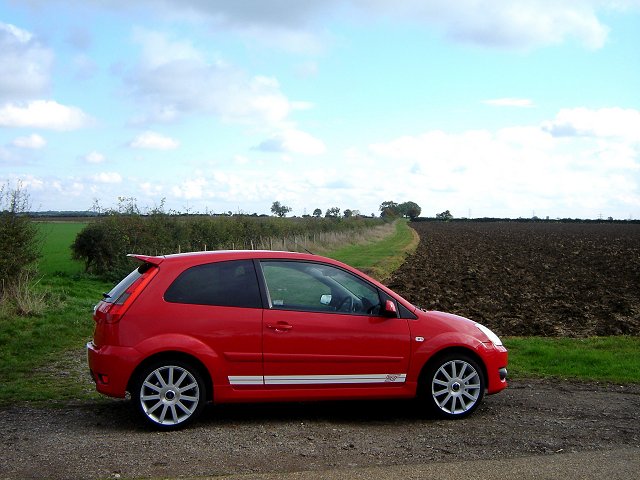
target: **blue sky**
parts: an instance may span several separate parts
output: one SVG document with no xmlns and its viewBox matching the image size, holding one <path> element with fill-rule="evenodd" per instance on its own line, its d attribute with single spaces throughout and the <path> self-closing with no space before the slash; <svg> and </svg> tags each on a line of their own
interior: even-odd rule
<svg viewBox="0 0 640 480">
<path fill-rule="evenodd" d="M 640 0 L 531 0 L 527 1 L 437 0 L 325 0 L 321 2 L 237 0 L 104 0 L 98 1 L 0 0 L 0 184 L 22 185 L 29 194 L 33 210 L 85 210 L 97 201 L 102 208 L 115 207 L 119 197 L 135 197 L 141 209 L 160 206 L 181 211 L 268 213 L 273 200 L 292 207 L 295 216 L 335 207 L 376 214 L 382 201 L 415 201 L 428 217 L 448 209 L 454 216 L 640 218 Z"/>
</svg>

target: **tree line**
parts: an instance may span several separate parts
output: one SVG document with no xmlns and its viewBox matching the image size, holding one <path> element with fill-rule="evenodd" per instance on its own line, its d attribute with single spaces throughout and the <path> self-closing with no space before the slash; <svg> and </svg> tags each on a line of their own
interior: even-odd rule
<svg viewBox="0 0 640 480">
<path fill-rule="evenodd" d="M 384 201 L 379 208 L 381 218 L 393 218 L 404 217 L 412 219 L 418 218 L 421 212 L 421 208 L 417 203 L 410 201 L 399 203 L 392 201 Z M 329 207 L 324 214 L 324 218 L 338 218 L 342 217 L 347 218 L 363 216 L 359 210 L 345 209 L 341 215 L 341 209 L 338 207 Z M 279 217 L 284 217 L 293 210 L 292 208 L 283 204 L 279 201 L 273 201 L 271 208 L 272 214 Z M 311 216 L 315 218 L 321 218 L 324 212 L 319 208 L 315 208 Z M 371 216 L 375 216 L 373 213 Z"/>
</svg>

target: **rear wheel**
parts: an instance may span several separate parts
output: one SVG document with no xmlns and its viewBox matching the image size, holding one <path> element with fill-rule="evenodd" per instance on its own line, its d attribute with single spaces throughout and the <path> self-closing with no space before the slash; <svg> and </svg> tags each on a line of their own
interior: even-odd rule
<svg viewBox="0 0 640 480">
<path fill-rule="evenodd" d="M 485 383 L 482 370 L 475 360 L 464 354 L 451 354 L 443 357 L 434 362 L 428 369 L 423 387 L 423 392 L 431 408 L 440 416 L 446 418 L 461 418 L 470 414 L 478 407 L 484 397 Z"/>
<path fill-rule="evenodd" d="M 168 360 L 153 364 L 141 371 L 135 384 L 133 396 L 138 408 L 144 419 L 157 427 L 168 429 L 176 428 L 187 424 L 199 415 L 204 407 L 206 396 L 205 385 L 200 374 L 197 369 L 187 362 Z"/>
</svg>

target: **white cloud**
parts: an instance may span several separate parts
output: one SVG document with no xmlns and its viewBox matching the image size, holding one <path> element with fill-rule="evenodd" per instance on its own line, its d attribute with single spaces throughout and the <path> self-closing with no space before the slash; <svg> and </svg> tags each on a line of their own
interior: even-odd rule
<svg viewBox="0 0 640 480">
<path fill-rule="evenodd" d="M 293 51 L 319 52 L 330 38 L 322 26 L 330 18 L 352 18 L 360 22 L 395 17 L 408 22 L 436 28 L 454 40 L 483 46 L 515 48 L 537 48 L 573 40 L 589 48 L 601 48 L 607 39 L 608 28 L 598 17 L 599 12 L 613 9 L 638 8 L 637 1 L 593 0 L 562 2 L 551 0 L 532 0 L 512 2 L 498 2 L 490 0 L 460 0 L 453 2 L 446 0 L 405 0 L 401 2 L 390 2 L 386 0 L 325 0 L 321 2 L 302 2 L 298 0 L 281 0 L 277 2 L 240 2 L 233 0 L 210 2 L 199 0 L 165 0 L 161 2 L 147 0 L 146 4 L 152 7 L 156 14 L 167 18 L 191 21 L 200 25 L 204 24 L 217 31 L 223 28 L 251 38 L 263 45 L 274 46 Z M 131 4 L 122 0 L 110 1 L 111 8 L 120 9 Z"/>
<path fill-rule="evenodd" d="M 530 49 L 574 41 L 588 48 L 600 48 L 606 42 L 609 30 L 599 15 L 614 10 L 636 9 L 640 6 L 636 0 L 583 0 L 579 1 L 527 0 L 504 2 L 489 0 L 404 0 L 398 3 L 385 0 L 328 0 L 320 1 L 280 0 L 276 2 L 249 2 L 233 0 L 208 1 L 198 0 L 139 0 L 133 3 L 129 0 L 112 0 L 100 3 L 101 7 L 120 12 L 127 8 L 135 8 L 164 19 L 190 22 L 200 27 L 205 26 L 216 32 L 222 30 L 231 31 L 248 38 L 258 45 L 279 48 L 294 52 L 319 53 L 333 39 L 324 26 L 332 19 L 373 22 L 394 17 L 406 22 L 434 28 L 455 41 L 488 47 Z M 168 51 L 175 51 L 176 45 L 172 43 Z M 30 0 L 41 3 L 45 0 Z"/>
<path fill-rule="evenodd" d="M 396 185 L 402 185 L 402 193 L 422 206 L 425 214 L 431 215 L 448 208 L 457 216 L 466 216 L 471 209 L 473 216 L 531 216 L 534 210 L 538 215 L 595 217 L 601 213 L 622 218 L 640 209 L 639 183 L 637 173 L 640 169 L 640 148 L 629 139 L 634 137 L 626 127 L 611 116 L 588 115 L 576 116 L 586 120 L 580 131 L 596 133 L 601 137 L 578 136 L 560 137 L 552 135 L 548 128 L 529 126 L 505 128 L 493 132 L 488 130 L 470 131 L 454 134 L 434 130 L 417 136 L 401 137 L 389 142 L 370 145 L 370 154 L 379 167 L 369 171 L 385 171 L 386 177 L 381 184 L 380 194 L 396 199 Z M 627 113 L 618 117 L 630 121 L 636 116 Z M 619 127 L 605 126 L 604 117 Z"/>
<path fill-rule="evenodd" d="M 561 109 L 555 119 L 543 124 L 543 128 L 556 136 L 582 136 L 619 138 L 634 142 L 640 142 L 640 111 L 635 109 L 605 108 L 595 110 L 586 108 Z"/>
<path fill-rule="evenodd" d="M 0 184 L 6 184 L 4 183 L 15 184 L 19 184 L 26 191 L 30 194 L 33 192 L 38 192 L 43 190 L 45 186 L 45 182 L 41 178 L 31 175 L 16 175 L 14 174 L 7 177 L 0 177 Z"/>
<path fill-rule="evenodd" d="M 0 99 L 24 99 L 37 97 L 47 92 L 50 86 L 51 67 L 53 62 L 53 54 L 51 50 L 41 45 L 31 33 L 12 25 L 0 21 L 0 63 L 2 70 L 0 77 Z"/>
<path fill-rule="evenodd" d="M 482 103 L 489 105 L 503 107 L 517 107 L 524 108 L 531 107 L 534 105 L 533 101 L 529 99 L 515 98 L 500 98 L 494 99 L 484 100 Z"/>
<path fill-rule="evenodd" d="M 144 149 L 169 150 L 178 148 L 180 142 L 170 137 L 161 135 L 161 134 L 151 131 L 146 131 L 139 135 L 133 140 L 129 144 L 131 148 Z"/>
<path fill-rule="evenodd" d="M 105 154 L 104 156 L 101 152 L 93 151 L 81 157 L 82 160 L 87 163 L 94 164 L 98 164 L 103 163 L 106 159 Z"/>
<path fill-rule="evenodd" d="M 308 108 L 310 104 L 292 102 L 281 92 L 279 83 L 275 78 L 259 75 L 251 77 L 242 71 L 218 59 L 209 60 L 188 41 L 173 40 L 158 32 L 138 31 L 135 40 L 142 45 L 142 56 L 139 66 L 125 78 L 134 97 L 144 105 L 144 115 L 136 120 L 140 123 L 174 121 L 185 115 L 196 114 L 212 114 L 228 121 L 273 125 L 284 122 L 293 110 L 299 108 Z"/>
<path fill-rule="evenodd" d="M 608 34 L 608 28 L 598 19 L 596 11 L 614 7 L 610 1 L 558 2 L 551 0 L 533 0 L 514 2 L 498 2 L 486 0 L 461 0 L 454 2 L 443 0 L 434 0 L 427 2 L 415 0 L 392 4 L 381 0 L 377 1 L 364 0 L 357 2 L 363 9 L 368 4 L 376 4 L 378 14 L 385 14 L 403 17 L 417 23 L 424 23 L 440 29 L 450 38 L 467 43 L 491 47 L 526 49 L 542 47 L 561 43 L 574 39 L 588 48 L 599 48 L 603 46 Z"/>
<path fill-rule="evenodd" d="M 255 149 L 262 151 L 269 152 L 289 153 L 307 155 L 319 155 L 325 153 L 326 149 L 325 144 L 320 140 L 305 132 L 294 129 L 287 129 L 260 143 Z"/>
<path fill-rule="evenodd" d="M 88 126 L 92 123 L 90 117 L 77 107 L 62 105 L 54 101 L 40 100 L 36 100 L 21 104 L 16 104 L 8 103 L 0 107 L 0 126 L 5 127 L 30 128 L 36 128 L 65 131 L 66 130 L 74 130 Z"/>
<path fill-rule="evenodd" d="M 204 178 L 200 177 L 200 178 L 191 179 L 183 181 L 180 185 L 176 186 L 171 189 L 171 193 L 176 197 L 180 199 L 190 200 L 197 199 L 202 199 L 208 197 L 205 190 L 209 182 Z"/>
<path fill-rule="evenodd" d="M 163 191 L 163 187 L 155 183 L 149 182 L 144 182 L 139 185 L 140 190 L 147 196 L 154 198 L 158 198 Z"/>
<path fill-rule="evenodd" d="M 134 41 L 142 47 L 142 59 L 147 69 L 154 69 L 175 61 L 192 61 L 200 63 L 204 61 L 204 57 L 189 41 L 183 40 L 172 40 L 164 33 L 138 28 L 136 28 L 133 35 Z"/>
<path fill-rule="evenodd" d="M 25 137 L 18 137 L 11 143 L 15 146 L 20 148 L 35 149 L 40 149 L 46 146 L 46 140 L 41 136 L 37 134 L 32 134 Z"/>
<path fill-rule="evenodd" d="M 122 182 L 122 177 L 119 173 L 115 172 L 102 172 L 92 176 L 92 180 L 98 183 L 111 184 L 117 184 Z"/>
</svg>

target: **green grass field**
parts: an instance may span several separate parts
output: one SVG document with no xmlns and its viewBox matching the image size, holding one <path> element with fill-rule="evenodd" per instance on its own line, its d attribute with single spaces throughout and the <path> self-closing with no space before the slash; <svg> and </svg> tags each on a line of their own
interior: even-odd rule
<svg viewBox="0 0 640 480">
<path fill-rule="evenodd" d="M 71 259 L 70 246 L 83 223 L 50 223 L 44 222 L 38 224 L 43 240 L 43 255 L 39 265 L 39 275 L 36 291 L 46 299 L 48 307 L 42 314 L 24 317 L 12 316 L 0 316 L 0 406 L 29 401 L 51 404 L 55 402 L 101 398 L 95 393 L 87 371 L 84 346 L 91 337 L 93 328 L 92 308 L 101 297 L 101 293 L 110 289 L 112 284 L 84 274 L 82 263 Z M 541 377 L 568 378 L 619 383 L 640 383 L 640 337 L 600 337 L 587 339 L 545 338 L 505 338 L 505 344 L 510 351 L 509 371 L 512 378 Z M 414 231 L 404 222 L 398 222 L 387 237 L 368 241 L 360 245 L 351 245 L 334 250 L 327 255 L 367 271 L 379 278 L 384 278 L 403 261 L 407 254 L 417 243 Z"/>
<path fill-rule="evenodd" d="M 38 268 L 41 273 L 47 275 L 51 275 L 55 273 L 65 273 L 72 274 L 81 272 L 83 268 L 82 262 L 76 260 L 72 260 L 71 253 L 71 246 L 76 236 L 87 224 L 82 222 L 36 222 L 42 242 L 42 257 L 39 262 Z"/>
</svg>

